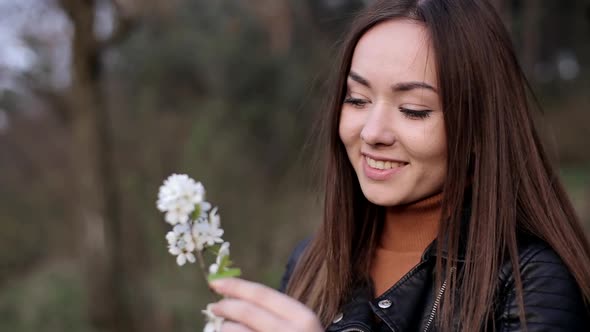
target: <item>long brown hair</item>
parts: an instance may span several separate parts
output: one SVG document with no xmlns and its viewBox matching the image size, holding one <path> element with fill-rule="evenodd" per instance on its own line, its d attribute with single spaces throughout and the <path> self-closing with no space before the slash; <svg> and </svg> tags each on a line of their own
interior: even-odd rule
<svg viewBox="0 0 590 332">
<path fill-rule="evenodd" d="M 573 208 L 543 149 L 532 119 L 532 92 L 517 61 L 508 33 L 491 4 L 482 0 L 378 0 L 358 15 L 343 43 L 332 82 L 328 109 L 323 114 L 323 140 L 325 163 L 324 186 L 324 219 L 317 233 L 300 259 L 286 292 L 305 303 L 317 313 L 323 324 L 328 325 L 358 278 L 368 278 L 372 255 L 381 230 L 385 208 L 369 203 L 363 195 L 338 133 L 339 120 L 353 53 L 359 39 L 372 27 L 387 20 L 407 18 L 421 22 L 428 28 L 434 51 L 445 122 L 448 150 L 448 170 L 444 187 L 443 210 L 436 249 L 440 252 L 445 245 L 448 260 L 437 254 L 436 275 L 452 276 L 447 281 L 451 291 L 445 292 L 439 324 L 443 330 L 450 330 L 452 316 L 458 313 L 462 331 L 488 330 L 486 323 L 491 317 L 499 269 L 503 261 L 509 259 L 514 270 L 522 322 L 524 322 L 522 287 L 518 264 L 517 233 L 522 232 L 544 241 L 556 251 L 575 278 L 586 300 L 590 300 L 590 246 Z M 458 256 L 462 211 L 468 201 L 471 206 L 468 230 L 463 236 L 467 241 L 464 266 L 460 275 L 450 273 Z"/>
</svg>

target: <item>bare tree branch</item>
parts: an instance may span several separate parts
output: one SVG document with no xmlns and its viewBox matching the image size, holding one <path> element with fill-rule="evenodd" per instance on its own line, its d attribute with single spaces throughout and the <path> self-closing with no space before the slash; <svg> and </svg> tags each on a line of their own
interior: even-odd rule
<svg viewBox="0 0 590 332">
<path fill-rule="evenodd" d="M 96 35 L 92 43 L 92 48 L 98 52 L 100 52 L 108 48 L 118 44 L 127 38 L 137 22 L 137 17 L 125 10 L 119 1 L 115 0 L 110 0 L 110 3 L 114 9 L 115 15 L 115 29 L 109 37 L 103 40 L 97 40 Z M 94 4 L 96 0 L 59 0 L 59 4 L 76 27 L 88 19 L 79 16 L 82 12 L 81 7 L 90 6 L 94 8 Z"/>
<path fill-rule="evenodd" d="M 76 12 L 76 4 L 79 2 L 75 0 L 58 0 L 59 5 L 64 11 L 72 21 L 74 17 Z"/>
<path fill-rule="evenodd" d="M 137 17 L 125 11 L 125 10 L 119 1 L 115 0 L 111 0 L 111 3 L 116 12 L 115 17 L 116 15 L 116 26 L 110 37 L 104 40 L 100 41 L 98 46 L 100 50 L 103 50 L 118 44 L 125 40 L 129 35 L 134 28 L 137 22 Z"/>
<path fill-rule="evenodd" d="M 39 83 L 38 80 L 33 77 L 27 76 L 24 80 L 25 85 L 27 86 L 31 93 L 48 104 L 48 108 L 58 119 L 61 124 L 68 126 L 72 118 L 71 109 L 63 93 L 55 90 L 55 89 Z"/>
</svg>

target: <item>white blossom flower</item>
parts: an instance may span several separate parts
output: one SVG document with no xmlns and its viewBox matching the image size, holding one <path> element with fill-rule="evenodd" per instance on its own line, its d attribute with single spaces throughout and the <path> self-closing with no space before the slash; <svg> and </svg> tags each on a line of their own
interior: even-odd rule
<svg viewBox="0 0 590 332">
<path fill-rule="evenodd" d="M 177 235 L 181 235 L 186 233 L 189 234 L 191 233 L 191 227 L 188 223 L 186 224 L 178 224 L 174 226 L 172 232 L 176 234 Z"/>
<path fill-rule="evenodd" d="M 208 306 L 207 304 L 207 309 L 202 311 L 206 316 L 207 323 L 206 324 L 203 332 L 217 332 L 221 331 L 221 328 L 224 321 L 225 320 L 221 317 L 216 316 L 210 309 L 211 305 L 210 303 Z"/>
<path fill-rule="evenodd" d="M 230 243 L 228 242 L 224 242 L 221 246 L 218 253 L 216 258 L 216 262 L 209 267 L 209 271 L 211 274 L 215 274 L 218 272 L 220 264 L 224 258 L 225 257 L 230 255 L 230 249 L 229 251 Z"/>
<path fill-rule="evenodd" d="M 166 233 L 166 238 L 168 242 L 169 249 L 169 253 L 173 255 L 177 256 L 177 264 L 182 267 L 187 261 L 193 263 L 197 260 L 193 253 L 195 249 L 195 243 L 189 228 L 183 229 L 182 225 L 178 225 L 171 232 Z"/>
<path fill-rule="evenodd" d="M 217 208 L 215 208 L 209 213 L 209 217 L 207 221 L 207 219 L 196 222 L 193 226 L 193 236 L 195 240 L 197 250 L 201 251 L 206 246 L 211 246 L 217 243 L 222 243 L 225 241 L 220 237 L 224 234 L 224 230 L 220 228 L 220 218 L 217 212 Z"/>
<path fill-rule="evenodd" d="M 166 234 L 166 238 L 169 246 L 175 244 L 177 241 L 177 234 L 175 234 L 175 233 L 171 231 Z"/>
<path fill-rule="evenodd" d="M 209 214 L 209 221 L 213 227 L 218 228 L 220 227 L 220 217 L 217 213 L 217 208 L 216 206 Z"/>
<path fill-rule="evenodd" d="M 203 201 L 202 202 L 197 204 L 199 207 L 199 214 L 195 219 L 195 221 L 204 221 L 207 219 L 208 213 L 211 209 L 211 205 L 209 202 Z"/>
<path fill-rule="evenodd" d="M 180 223 L 187 223 L 190 219 L 190 215 L 194 210 L 196 205 L 203 202 L 205 194 L 205 190 L 203 186 L 200 182 L 196 182 L 191 178 L 184 174 L 173 174 L 165 180 L 163 185 L 159 189 L 157 204 L 157 208 L 162 212 L 166 212 L 165 221 L 173 225 Z"/>
</svg>

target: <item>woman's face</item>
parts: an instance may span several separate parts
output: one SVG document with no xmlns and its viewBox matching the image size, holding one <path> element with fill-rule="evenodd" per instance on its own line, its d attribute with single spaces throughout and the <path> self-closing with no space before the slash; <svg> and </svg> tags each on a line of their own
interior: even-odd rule
<svg viewBox="0 0 590 332">
<path fill-rule="evenodd" d="M 441 101 L 438 92 L 436 72 L 433 52 L 426 27 L 417 22 L 399 19 L 381 23 L 369 30 L 359 41 L 355 49 L 347 82 L 347 93 L 343 104 L 339 127 L 339 134 L 359 181 L 363 192 L 367 199 L 376 205 L 391 206 L 413 202 L 441 191 L 445 179 L 447 160 L 446 138 Z"/>
</svg>

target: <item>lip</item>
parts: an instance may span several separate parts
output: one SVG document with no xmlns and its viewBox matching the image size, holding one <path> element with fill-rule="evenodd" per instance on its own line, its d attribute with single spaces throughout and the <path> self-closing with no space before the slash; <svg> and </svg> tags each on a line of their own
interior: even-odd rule
<svg viewBox="0 0 590 332">
<path fill-rule="evenodd" d="M 394 162 L 408 164 L 408 162 L 401 160 L 384 157 L 373 155 L 369 153 L 363 152 L 361 152 L 362 157 L 368 157 L 375 160 L 385 161 L 389 161 Z"/>
<path fill-rule="evenodd" d="M 385 158 L 373 157 L 367 154 L 363 154 L 362 157 L 363 171 L 366 177 L 372 180 L 377 181 L 383 181 L 389 179 L 404 170 L 404 169 L 409 163 L 392 159 Z M 377 160 L 390 161 L 401 163 L 405 163 L 405 165 L 389 169 L 380 170 L 380 169 L 373 168 L 367 164 L 366 156 L 367 157 Z"/>
</svg>

